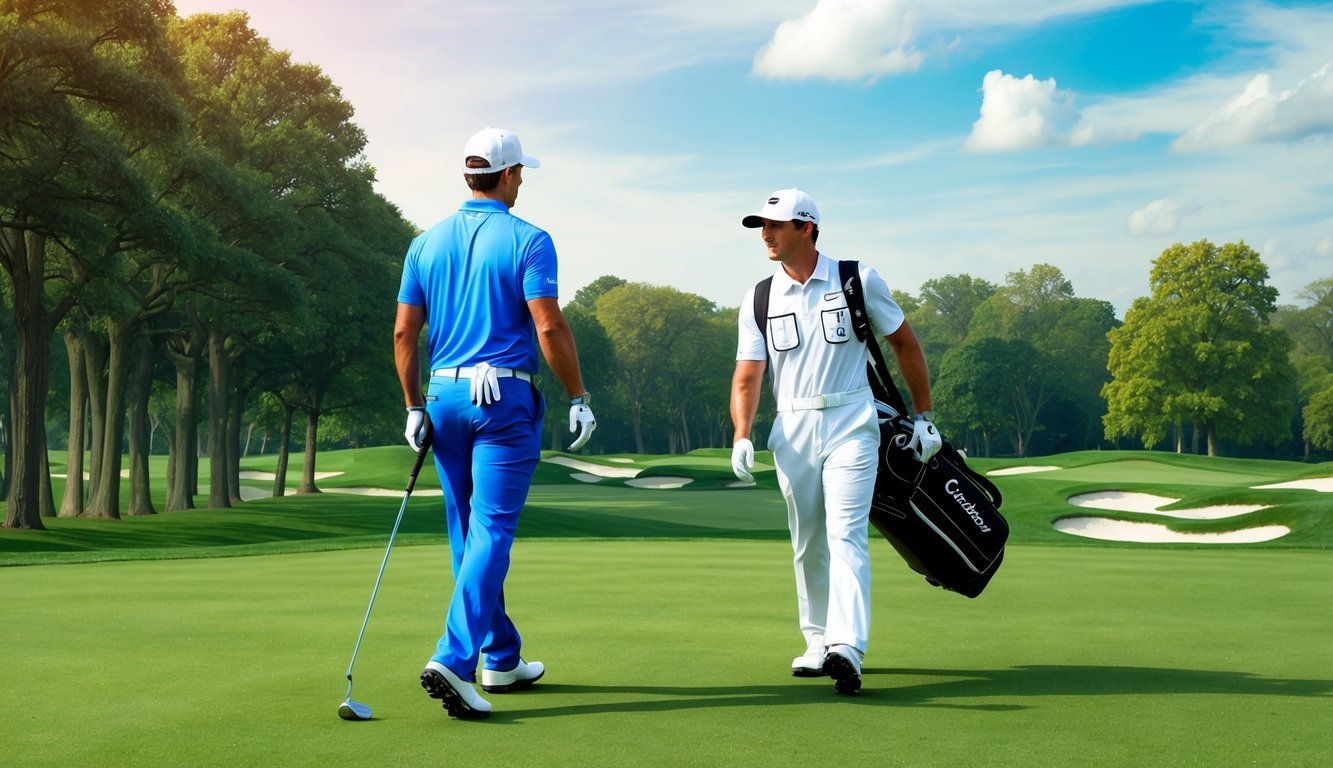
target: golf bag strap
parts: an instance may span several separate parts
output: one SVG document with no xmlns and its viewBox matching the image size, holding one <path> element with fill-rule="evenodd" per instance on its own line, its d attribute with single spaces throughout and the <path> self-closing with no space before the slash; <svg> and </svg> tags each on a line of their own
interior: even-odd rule
<svg viewBox="0 0 1333 768">
<path fill-rule="evenodd" d="M 911 418 L 906 403 L 896 385 L 873 331 L 866 309 L 863 286 L 859 274 L 859 262 L 852 260 L 839 260 L 838 265 L 840 283 L 847 302 L 855 335 L 868 346 L 872 361 L 867 366 L 867 376 L 875 398 L 895 408 L 903 418 Z"/>
<path fill-rule="evenodd" d="M 771 275 L 756 284 L 753 300 L 753 309 L 755 320 L 765 344 L 765 350 L 767 355 L 767 315 L 773 278 Z"/>
</svg>

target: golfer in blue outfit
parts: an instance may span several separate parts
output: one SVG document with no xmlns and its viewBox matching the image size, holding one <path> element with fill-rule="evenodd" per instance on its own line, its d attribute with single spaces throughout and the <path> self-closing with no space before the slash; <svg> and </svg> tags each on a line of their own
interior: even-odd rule
<svg viewBox="0 0 1333 768">
<path fill-rule="evenodd" d="M 483 654 L 482 688 L 494 694 L 529 687 L 544 674 L 544 665 L 521 658 L 521 637 L 506 612 L 503 590 L 515 530 L 540 453 L 543 401 L 534 382 L 538 347 L 570 397 L 570 431 L 578 435 L 569 449 L 576 450 L 588 440 L 596 425 L 581 377 L 573 336 L 558 304 L 557 258 L 548 233 L 512 215 L 524 168 L 539 168 L 540 161 L 524 153 L 517 135 L 502 129 L 488 128 L 474 135 L 465 145 L 463 174 L 473 196 L 455 213 L 412 241 L 404 262 L 394 333 L 395 362 L 407 405 L 406 439 L 418 451 L 431 420 L 435 461 L 444 492 L 455 586 L 448 609 L 445 632 L 420 678 L 423 686 L 453 718 L 486 718 L 492 707 L 473 687 L 480 658 Z M 418 343 L 423 327 L 428 328 L 430 380 L 423 398 Z"/>
</svg>

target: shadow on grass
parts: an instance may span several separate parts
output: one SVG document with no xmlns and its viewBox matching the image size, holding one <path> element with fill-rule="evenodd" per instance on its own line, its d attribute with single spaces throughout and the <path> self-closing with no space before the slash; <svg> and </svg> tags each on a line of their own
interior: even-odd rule
<svg viewBox="0 0 1333 768">
<path fill-rule="evenodd" d="M 506 707 L 493 713 L 491 721 L 512 723 L 534 718 L 633 712 L 664 712 L 702 708 L 801 705 L 834 701 L 863 706 L 906 707 L 932 707 L 990 712 L 1022 711 L 1031 707 L 1021 701 L 1029 697 L 1202 694 L 1313 697 L 1333 697 L 1333 680 L 1269 678 L 1242 672 L 1133 667 L 1059 665 L 1032 665 L 996 670 L 971 670 L 867 668 L 863 676 L 866 685 L 858 697 L 835 696 L 828 678 L 762 686 L 625 686 L 543 684 L 514 698 L 516 702 L 545 694 L 586 694 L 637 699 L 619 702 L 600 702 L 526 710 Z M 912 677 L 953 678 L 913 684 Z M 983 702 L 979 699 L 1013 698 L 1010 702 Z"/>
</svg>

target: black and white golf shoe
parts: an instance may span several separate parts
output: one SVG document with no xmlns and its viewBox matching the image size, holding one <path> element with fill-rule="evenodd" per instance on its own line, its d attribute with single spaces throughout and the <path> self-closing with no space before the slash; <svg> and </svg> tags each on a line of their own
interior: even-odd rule
<svg viewBox="0 0 1333 768">
<path fill-rule="evenodd" d="M 471 684 L 463 680 L 445 666 L 434 661 L 429 661 L 421 675 L 421 684 L 431 698 L 442 700 L 442 704 L 449 716 L 459 719 L 480 719 L 488 717 L 491 712 L 491 704 L 479 695 Z"/>
<path fill-rule="evenodd" d="M 831 648 L 824 662 L 824 670 L 826 674 L 833 678 L 835 693 L 842 695 L 859 695 L 861 684 L 859 665 L 856 661 L 843 653 Z M 848 653 L 856 653 L 853 649 Z"/>
</svg>

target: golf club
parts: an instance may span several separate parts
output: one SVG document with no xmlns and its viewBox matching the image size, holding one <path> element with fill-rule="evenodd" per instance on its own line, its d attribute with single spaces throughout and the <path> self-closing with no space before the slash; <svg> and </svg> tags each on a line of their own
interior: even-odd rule
<svg viewBox="0 0 1333 768">
<path fill-rule="evenodd" d="M 372 719 L 372 710 L 368 705 L 351 699 L 353 680 L 352 673 L 358 651 L 364 635 L 381 581 L 396 535 L 418 475 L 430 446 L 432 434 L 431 422 L 428 417 L 425 422 L 426 432 L 415 461 L 397 517 L 394 524 L 361 627 L 346 674 L 348 685 L 346 700 L 339 705 L 338 716 L 345 720 L 362 721 Z"/>
</svg>

